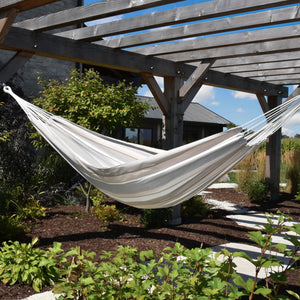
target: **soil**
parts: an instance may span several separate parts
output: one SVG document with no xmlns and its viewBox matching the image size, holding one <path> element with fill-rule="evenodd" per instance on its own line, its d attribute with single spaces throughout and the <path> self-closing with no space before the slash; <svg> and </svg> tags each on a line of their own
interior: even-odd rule
<svg viewBox="0 0 300 300">
<path fill-rule="evenodd" d="M 46 249 L 52 246 L 55 241 L 61 242 L 64 251 L 78 245 L 84 250 L 93 251 L 99 256 L 102 250 L 113 251 L 120 245 L 128 245 L 141 250 L 153 249 L 158 256 L 165 247 L 172 246 L 177 242 L 188 248 L 201 247 L 211 247 L 229 242 L 238 242 L 249 243 L 249 239 L 245 236 L 249 229 L 239 226 L 234 222 L 226 218 L 227 211 L 217 210 L 210 210 L 206 218 L 185 218 L 181 225 L 154 229 L 145 228 L 140 221 L 141 211 L 117 204 L 123 214 L 123 222 L 103 222 L 97 219 L 90 213 L 85 214 L 83 206 L 57 206 L 47 208 L 46 217 L 31 224 L 31 231 L 19 241 L 28 242 L 34 237 L 39 237 L 39 247 Z M 267 201 L 260 203 L 251 203 L 245 194 L 232 189 L 213 189 L 207 197 L 213 199 L 229 202 L 248 207 L 255 211 L 272 212 L 279 210 L 289 215 L 296 221 L 300 221 L 300 202 L 288 194 L 282 193 L 278 202 L 271 204 Z M 7 286 L 0 282 L 0 299 L 4 300 L 25 298 L 35 293 L 31 287 L 24 285 Z M 289 272 L 288 281 L 288 286 L 283 288 L 300 293 L 300 273 L 298 269 Z M 43 291 L 50 290 L 52 287 L 46 287 Z"/>
</svg>

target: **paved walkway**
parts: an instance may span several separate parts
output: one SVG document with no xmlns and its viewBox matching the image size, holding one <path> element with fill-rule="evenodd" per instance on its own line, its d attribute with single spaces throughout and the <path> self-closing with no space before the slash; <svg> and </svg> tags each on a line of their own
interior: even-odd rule
<svg viewBox="0 0 300 300">
<path fill-rule="evenodd" d="M 258 229 L 268 222 L 264 214 L 251 211 L 244 207 L 236 205 L 226 201 L 220 201 L 212 199 L 209 199 L 209 193 L 206 193 L 206 202 L 216 208 L 226 210 L 232 212 L 232 214 L 226 216 L 236 222 L 239 226 L 243 226 L 249 228 L 249 231 Z M 238 243 L 228 243 L 219 245 L 212 248 L 214 253 L 218 253 L 221 249 L 225 248 L 231 252 L 236 252 L 241 251 L 245 252 L 253 259 L 259 257 L 261 252 L 259 247 Z M 234 261 L 237 266 L 236 268 L 237 272 L 245 279 L 250 278 L 254 278 L 255 268 L 250 262 L 242 258 L 234 258 Z M 34 295 L 23 300 L 54 300 L 55 298 L 51 291 Z M 274 235 L 272 239 L 273 243 L 282 243 L 290 247 L 292 244 L 284 239 L 284 233 L 279 235 Z M 268 277 L 271 271 L 278 270 L 278 267 L 271 269 L 272 268 L 262 269 L 258 275 L 258 279 L 262 279 Z M 282 254 L 274 251 L 270 251 L 265 255 L 279 257 L 283 263 L 283 268 L 287 265 L 288 261 L 284 258 Z M 235 188 L 236 184 L 222 183 L 218 183 L 211 186 L 210 188 Z M 296 235 L 292 232 L 287 232 L 286 234 Z M 276 215 L 274 221 L 276 224 L 277 217 Z M 292 222 L 285 225 L 291 225 L 294 223 Z M 221 255 L 218 259 L 222 259 Z M 298 235 L 298 241 L 300 238 Z"/>
<path fill-rule="evenodd" d="M 263 227 L 263 225 L 267 224 L 267 217 L 263 214 L 254 212 L 227 202 L 228 206 L 226 208 L 226 203 L 207 198 L 206 202 L 216 208 L 231 211 L 233 214 L 225 216 L 234 221 L 240 226 L 246 227 L 253 231 Z M 214 253 L 218 253 L 221 249 L 225 248 L 230 252 L 237 252 L 241 251 L 246 253 L 253 259 L 257 259 L 261 254 L 261 249 L 258 247 L 240 243 L 227 243 L 225 244 L 219 245 L 212 248 Z M 250 278 L 254 278 L 255 274 L 255 267 L 248 260 L 241 258 L 234 258 L 233 262 L 237 265 L 236 270 L 244 279 Z M 282 267 L 274 267 L 261 270 L 258 275 L 258 279 L 263 279 L 269 276 L 270 272 L 275 271 L 280 271 L 284 270 L 289 262 L 289 259 L 285 258 L 282 254 L 275 251 L 269 251 L 264 255 L 275 257 L 282 261 Z M 285 239 L 286 234 L 293 235 L 297 235 L 293 232 L 289 231 L 282 234 L 272 235 L 272 243 L 280 243 L 285 244 L 288 248 L 292 249 L 293 244 Z M 278 216 L 275 215 L 273 220 L 274 224 L 277 224 Z M 287 222 L 285 225 L 290 226 L 296 222 Z M 223 259 L 222 255 L 219 259 Z"/>
</svg>

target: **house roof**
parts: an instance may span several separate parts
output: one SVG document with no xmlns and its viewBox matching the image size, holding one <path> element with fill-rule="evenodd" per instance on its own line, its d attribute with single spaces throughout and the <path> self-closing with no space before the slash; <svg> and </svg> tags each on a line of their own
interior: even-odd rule
<svg viewBox="0 0 300 300">
<path fill-rule="evenodd" d="M 194 102 L 191 102 L 184 114 L 184 121 L 188 122 L 192 122 L 208 124 L 215 124 L 225 126 L 231 123 L 230 121 L 217 114 L 198 103 Z M 163 114 L 157 103 L 153 97 L 138 96 L 138 98 L 150 104 L 155 109 L 152 109 L 144 116 L 149 119 L 162 119 Z"/>
</svg>

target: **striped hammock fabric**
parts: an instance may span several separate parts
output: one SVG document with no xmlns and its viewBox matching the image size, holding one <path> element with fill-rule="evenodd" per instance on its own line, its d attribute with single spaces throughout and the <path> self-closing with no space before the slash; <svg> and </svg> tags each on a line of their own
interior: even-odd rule
<svg viewBox="0 0 300 300">
<path fill-rule="evenodd" d="M 265 141 L 267 137 L 274 133 L 300 109 L 300 95 L 293 98 L 265 114 L 258 117 L 241 127 L 237 127 L 208 137 L 192 143 L 167 151 L 114 139 L 89 130 L 58 116 L 52 114 L 26 101 L 15 94 L 10 87 L 5 86 L 4 91 L 12 96 L 18 103 L 27 115 L 33 125 L 47 141 L 76 171 L 97 188 L 107 195 L 125 204 L 143 209 L 171 207 L 186 201 L 206 188 L 229 171 L 238 163 Z"/>
</svg>

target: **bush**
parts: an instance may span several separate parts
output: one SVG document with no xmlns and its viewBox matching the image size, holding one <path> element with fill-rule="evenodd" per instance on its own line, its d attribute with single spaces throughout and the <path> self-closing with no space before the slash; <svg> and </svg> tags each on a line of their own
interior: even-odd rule
<svg viewBox="0 0 300 300">
<path fill-rule="evenodd" d="M 205 204 L 204 201 L 203 197 L 199 195 L 192 197 L 191 199 L 185 202 L 181 205 L 181 212 L 183 217 L 193 217 L 204 218 L 208 213 L 210 208 L 209 205 Z"/>
<path fill-rule="evenodd" d="M 28 232 L 28 228 L 22 224 L 21 220 L 16 215 L 8 216 L 4 215 L 0 215 L 0 242 L 18 238 L 19 237 L 27 232 Z"/>
<path fill-rule="evenodd" d="M 171 217 L 171 208 L 165 208 L 161 209 L 144 209 L 141 218 L 141 222 L 148 228 L 160 228 L 168 225 L 170 221 Z"/>
<path fill-rule="evenodd" d="M 300 150 L 298 149 L 291 151 L 287 151 L 285 152 L 282 160 L 285 164 L 286 166 L 286 170 L 287 188 L 289 192 L 293 195 L 295 195 L 298 191 L 298 190 L 300 183 Z"/>
<path fill-rule="evenodd" d="M 33 289 L 38 292 L 45 286 L 51 285 L 59 279 L 60 275 L 60 271 L 58 267 L 58 257 L 61 252 L 60 243 L 54 243 L 54 247 L 48 249 L 48 251 L 37 248 L 33 248 L 39 239 L 35 238 L 32 243 L 26 244 L 25 243 L 21 244 L 18 241 L 6 243 L 5 241 L 0 249 L 0 279 L 3 283 L 11 285 L 16 283 L 32 285 Z"/>
<path fill-rule="evenodd" d="M 246 187 L 246 192 L 248 197 L 250 201 L 262 201 L 266 200 L 267 197 L 269 192 L 269 185 L 263 182 L 257 181 L 251 181 L 253 182 L 249 182 Z"/>
<path fill-rule="evenodd" d="M 118 221 L 123 221 L 122 216 L 120 212 L 115 205 L 98 204 L 97 206 L 92 207 L 92 209 L 91 211 L 93 215 L 94 216 L 100 220 L 103 221 L 109 222 Z"/>
<path fill-rule="evenodd" d="M 39 200 L 36 200 L 33 196 L 30 201 L 27 203 L 26 203 L 24 207 L 18 207 L 17 212 L 18 217 L 19 217 L 23 220 L 32 220 L 39 219 L 45 217 L 45 208 L 42 206 L 41 205 Z"/>
</svg>

